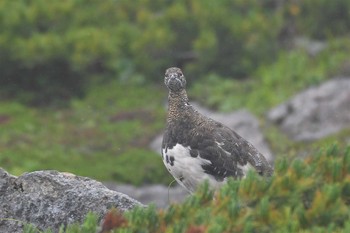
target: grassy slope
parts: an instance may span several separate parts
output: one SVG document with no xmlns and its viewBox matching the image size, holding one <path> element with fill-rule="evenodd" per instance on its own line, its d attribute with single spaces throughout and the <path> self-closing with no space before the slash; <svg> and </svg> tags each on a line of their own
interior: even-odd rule
<svg viewBox="0 0 350 233">
<path fill-rule="evenodd" d="M 165 120 L 164 100 L 166 96 L 165 88 L 135 85 L 125 85 L 115 82 L 110 84 L 92 87 L 87 96 L 81 100 L 72 100 L 70 108 L 57 110 L 29 108 L 13 102 L 1 102 L 0 107 L 0 165 L 12 173 L 18 175 L 24 172 L 42 169 L 56 169 L 94 178 L 100 180 L 111 180 L 136 184 L 149 183 L 169 183 L 171 179 L 165 170 L 159 157 L 146 147 L 153 137 L 161 131 L 164 126 Z M 194 84 L 189 79 L 191 99 L 197 99 L 207 105 L 225 111 L 245 107 L 261 118 L 261 124 L 266 137 L 275 155 L 292 157 L 306 151 L 311 152 L 327 143 L 337 141 L 341 144 L 348 143 L 350 130 L 345 130 L 338 134 L 310 144 L 290 142 L 277 128 L 268 124 L 264 119 L 265 112 L 272 107 L 284 101 L 297 92 L 311 85 L 317 84 L 334 75 L 342 73 L 341 67 L 347 59 L 350 49 L 348 39 L 333 41 L 328 48 L 315 57 L 311 57 L 301 50 L 296 50 L 282 53 L 276 63 L 267 67 L 261 67 L 251 80 L 246 82 L 241 82 L 230 79 L 225 79 L 212 75 Z"/>
<path fill-rule="evenodd" d="M 165 91 L 154 87 L 146 86 L 129 86 L 114 83 L 93 88 L 85 99 L 72 101 L 70 108 L 57 110 L 29 108 L 13 102 L 1 102 L 0 115 L 5 120 L 1 123 L 0 152 L 0 164 L 10 172 L 17 175 L 27 171 L 42 169 L 54 169 L 71 172 L 80 175 L 87 176 L 101 180 L 114 180 L 118 182 L 127 182 L 137 184 L 152 182 L 160 182 L 167 183 L 171 180 L 163 166 L 160 156 L 146 148 L 149 142 L 164 126 L 165 120 L 165 111 L 163 107 L 163 101 L 165 97 Z"/>
</svg>

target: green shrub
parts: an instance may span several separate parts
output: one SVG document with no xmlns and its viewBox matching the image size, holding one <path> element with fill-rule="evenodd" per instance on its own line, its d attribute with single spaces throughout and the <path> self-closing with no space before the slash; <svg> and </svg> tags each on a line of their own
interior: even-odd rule
<svg viewBox="0 0 350 233">
<path fill-rule="evenodd" d="M 5 0 L 0 2 L 0 26 L 2 30 L 0 34 L 0 68 L 2 72 L 0 83 L 3 96 L 20 96 L 24 102 L 43 104 L 57 100 L 64 101 L 72 96 L 82 95 L 86 84 L 92 79 L 91 74 L 97 74 L 104 77 L 128 80 L 138 74 L 139 80 L 159 80 L 167 66 L 187 64 L 189 60 L 196 59 L 188 68 L 189 72 L 201 74 L 212 71 L 237 77 L 244 77 L 259 64 L 272 59 L 276 46 L 275 41 L 279 23 L 277 16 L 257 0 L 241 1 L 187 1 L 183 0 L 174 2 L 154 1 L 82 1 L 78 0 L 68 1 L 19 1 Z"/>
<path fill-rule="evenodd" d="M 82 95 L 89 74 L 95 72 L 105 72 L 104 61 L 110 58 L 111 54 L 118 54 L 114 42 L 106 28 L 98 28 L 103 23 L 95 17 L 94 10 L 98 15 L 102 15 L 107 11 L 102 8 L 110 6 L 98 4 L 91 0 L 89 4 L 79 1 L 54 1 L 50 2 L 38 0 L 34 1 L 12 1 L 6 0 L 0 2 L 0 26 L 4 29 L 0 35 L 0 68 L 2 72 L 0 84 L 6 96 L 19 96 L 25 103 L 46 104 L 55 101 L 64 102 L 72 96 L 78 96 Z"/>
<path fill-rule="evenodd" d="M 336 144 L 325 148 L 305 160 L 298 159 L 291 162 L 284 158 L 276 161 L 274 176 L 270 179 L 264 180 L 254 173 L 249 173 L 246 179 L 239 181 L 230 180 L 217 194 L 213 192 L 205 185 L 181 205 L 172 205 L 166 210 L 157 211 L 154 207 L 138 208 L 124 214 L 125 218 L 122 223 L 128 223 L 120 226 L 113 232 L 148 232 L 152 233 L 161 232 L 249 232 L 350 232 L 350 147 L 341 150 Z M 83 232 L 83 227 L 75 231 L 66 231 L 67 233 L 76 232 Z M 84 223 L 93 229 L 90 216 L 90 224 Z"/>
<path fill-rule="evenodd" d="M 350 146 L 341 151 L 336 144 L 323 149 L 318 153 L 309 157 L 304 161 L 298 159 L 291 162 L 284 158 L 277 161 L 275 167 L 275 175 L 269 180 L 263 180 L 254 173 L 249 174 L 245 180 L 239 181 L 232 180 L 216 194 L 212 192 L 205 186 L 193 196 L 180 205 L 172 205 L 164 212 L 159 212 L 156 219 L 154 213 L 149 210 L 135 210 L 125 214 L 131 226 L 118 232 L 136 232 L 140 229 L 144 229 L 144 232 L 184 232 L 194 226 L 200 227 L 205 230 L 198 232 L 327 232 L 347 232 L 350 228 L 349 216 L 350 212 L 350 188 Z"/>
<path fill-rule="evenodd" d="M 2 0 L 0 4 L 0 69 L 2 73 L 0 80 L 2 95 L 10 97 L 19 96 L 25 102 L 43 104 L 57 100 L 63 102 L 73 96 L 83 95 L 86 84 L 97 77 L 90 74 L 98 74 L 99 78 L 130 80 L 134 76 L 139 80 L 158 81 L 166 68 L 174 65 L 184 67 L 192 77 L 198 78 L 209 73 L 214 73 L 221 76 L 239 79 L 251 76 L 259 66 L 270 63 L 276 59 L 282 34 L 293 26 L 295 33 L 287 36 L 306 35 L 321 39 L 348 34 L 350 22 L 349 2 L 345 0 L 340 1 L 314 0 L 296 2 L 291 0 L 279 5 L 274 1 L 245 0 L 233 1 L 228 0 L 216 1 L 207 0 L 151 1 L 136 0 L 131 2 L 126 0 L 84 1 L 77 0 L 67 1 L 24 1 Z"/>
<path fill-rule="evenodd" d="M 297 24 L 300 29 L 303 33 L 311 36 L 316 39 L 322 39 L 333 38 L 339 36 L 348 36 L 350 32 L 350 2 L 346 0 L 329 1 L 325 0 L 305 0 L 300 2 L 300 17 L 297 18 Z"/>
</svg>

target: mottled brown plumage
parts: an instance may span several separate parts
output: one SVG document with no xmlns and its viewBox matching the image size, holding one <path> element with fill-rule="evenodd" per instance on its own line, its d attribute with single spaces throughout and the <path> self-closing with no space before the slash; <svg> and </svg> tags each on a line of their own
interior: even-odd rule
<svg viewBox="0 0 350 233">
<path fill-rule="evenodd" d="M 164 83 L 169 88 L 167 125 L 162 144 L 162 156 L 165 164 L 169 171 L 179 183 L 193 193 L 199 184 L 207 179 L 213 188 L 218 188 L 225 181 L 227 177 L 242 178 L 246 175 L 248 168 L 251 167 L 257 171 L 260 175 L 272 175 L 273 169 L 262 154 L 257 151 L 252 145 L 232 130 L 222 124 L 207 117 L 201 114 L 197 111 L 189 104 L 186 92 L 186 80 L 182 72 L 179 68 L 173 67 L 166 70 Z"/>
</svg>

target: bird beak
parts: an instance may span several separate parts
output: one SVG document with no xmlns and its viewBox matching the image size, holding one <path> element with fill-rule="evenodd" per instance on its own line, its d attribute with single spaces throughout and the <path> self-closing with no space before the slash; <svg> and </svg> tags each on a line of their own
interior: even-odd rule
<svg viewBox="0 0 350 233">
<path fill-rule="evenodd" d="M 165 80 L 165 83 L 168 88 L 173 91 L 177 91 L 183 88 L 184 88 L 184 83 L 183 79 L 182 81 L 178 74 L 174 73 L 171 73 L 170 75 L 169 73 Z"/>
<path fill-rule="evenodd" d="M 171 74 L 170 77 L 170 79 L 174 79 L 173 78 L 177 79 L 177 75 L 175 74 Z"/>
</svg>

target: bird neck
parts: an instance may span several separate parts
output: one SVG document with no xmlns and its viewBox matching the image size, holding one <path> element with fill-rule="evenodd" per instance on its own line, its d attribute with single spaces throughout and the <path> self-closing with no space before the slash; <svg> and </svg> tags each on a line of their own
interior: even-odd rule
<svg viewBox="0 0 350 233">
<path fill-rule="evenodd" d="M 186 115 L 187 110 L 190 105 L 189 106 L 186 90 L 183 90 L 179 92 L 174 92 L 170 91 L 169 93 L 168 100 L 168 122 L 171 122 L 175 120 L 176 119 L 180 119 L 181 117 Z"/>
</svg>

